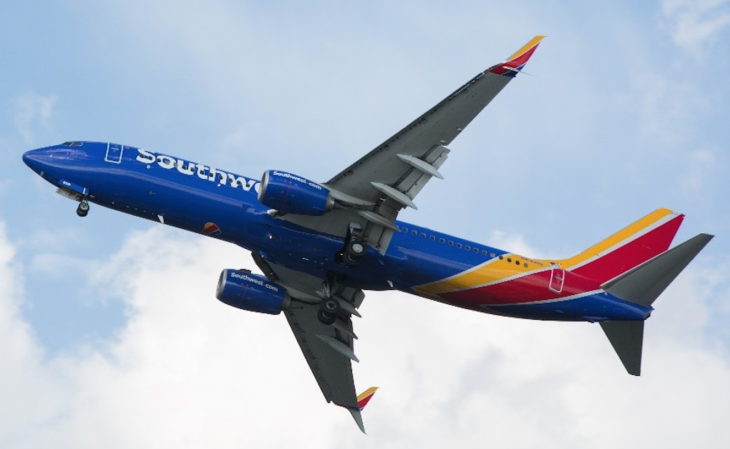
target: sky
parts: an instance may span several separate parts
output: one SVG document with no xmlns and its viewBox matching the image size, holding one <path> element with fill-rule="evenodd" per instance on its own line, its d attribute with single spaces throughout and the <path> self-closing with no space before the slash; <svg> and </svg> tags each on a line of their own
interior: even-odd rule
<svg viewBox="0 0 730 449">
<path fill-rule="evenodd" d="M 118 0 L 4 2 L 0 7 L 0 375 L 0 448 L 39 448 L 289 447 L 483 447 L 487 446 L 585 448 L 643 447 L 728 447 L 730 406 L 730 211 L 730 126 L 730 0 L 670 0 L 643 2 L 510 1 L 297 2 Z M 363 413 L 368 435 L 362 435 L 346 411 L 325 402 L 284 319 L 233 310 L 214 299 L 214 288 L 222 268 L 255 267 L 244 249 L 96 207 L 82 220 L 75 215 L 75 206 L 22 164 L 23 151 L 69 140 L 112 141 L 167 153 L 257 178 L 267 169 L 281 169 L 324 182 L 372 149 L 483 69 L 506 58 L 536 34 L 547 35 L 522 75 L 518 76 L 452 144 L 442 181 L 434 180 L 418 196 L 419 211 L 406 210 L 401 219 L 533 257 L 565 257 L 580 251 L 657 208 L 666 207 L 687 214 L 677 243 L 704 231 L 717 237 L 663 294 L 646 326 L 643 373 L 640 379 L 627 375 L 597 324 L 521 321 L 465 311 L 397 292 L 369 293 L 356 323 L 358 364 L 353 368 L 358 388 L 382 387 Z"/>
</svg>

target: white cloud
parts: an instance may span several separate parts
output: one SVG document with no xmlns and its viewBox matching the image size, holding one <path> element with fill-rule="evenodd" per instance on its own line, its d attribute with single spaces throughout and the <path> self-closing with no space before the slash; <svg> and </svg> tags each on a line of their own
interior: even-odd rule
<svg viewBox="0 0 730 449">
<path fill-rule="evenodd" d="M 45 96 L 32 92 L 16 97 L 12 103 L 15 127 L 25 144 L 32 145 L 36 139 L 36 135 L 39 130 L 46 132 L 52 130 L 52 121 L 55 115 L 54 108 L 57 101 L 57 96 Z"/>
<path fill-rule="evenodd" d="M 686 51 L 694 53 L 703 52 L 707 46 L 718 40 L 720 35 L 730 24 L 730 1 L 726 0 L 663 0 L 662 5 L 662 11 L 665 17 L 672 22 L 672 36 L 676 44 Z"/>
<path fill-rule="evenodd" d="M 371 293 L 362 308 L 364 318 L 355 323 L 360 338 L 356 349 L 362 362 L 354 371 L 361 390 L 374 384 L 382 387 L 364 414 L 370 437 L 362 436 L 345 411 L 324 402 L 284 318 L 245 313 L 215 301 L 214 288 L 220 268 L 250 266 L 248 254 L 232 245 L 186 235 L 170 238 L 162 227 L 129 235 L 119 253 L 96 268 L 93 284 L 125 300 L 130 319 L 103 351 L 84 348 L 48 361 L 18 312 L 20 274 L 12 261 L 13 250 L 0 231 L 0 327 L 2 364 L 0 446 L 25 448 L 56 447 L 237 447 L 254 445 L 312 447 L 429 447 L 491 445 L 558 447 L 612 447 L 650 442 L 660 447 L 723 446 L 730 443 L 730 436 L 717 431 L 730 411 L 730 391 L 725 387 L 730 371 L 726 354 L 707 343 L 708 317 L 713 309 L 708 301 L 730 277 L 728 264 L 712 270 L 692 268 L 665 294 L 647 327 L 644 378 L 628 377 L 597 325 L 531 322 L 476 314 L 400 293 Z"/>
<path fill-rule="evenodd" d="M 690 446 L 728 446 L 721 420 L 730 414 L 727 389 L 728 357 L 713 333 L 712 318 L 730 312 L 709 298 L 727 297 L 728 270 L 694 270 L 686 272 L 659 302 L 648 327 L 643 379 L 628 377 L 597 325 L 517 321 L 464 311 L 400 293 L 369 293 L 355 328 L 358 333 L 356 379 L 360 389 L 379 384 L 381 389 L 364 414 L 370 437 L 362 437 L 346 411 L 325 403 L 283 317 L 255 315 L 226 307 L 215 300 L 212 293 L 220 268 L 251 266 L 249 254 L 234 246 L 190 236 L 172 238 L 163 229 L 129 235 L 118 254 L 89 268 L 95 279 L 89 295 L 113 295 L 124 301 L 129 317 L 113 339 L 49 359 L 18 311 L 22 278 L 10 259 L 12 249 L 0 235 L 0 240 L 0 355 L 0 447 L 239 447 L 244 446 L 351 447 L 538 446 L 543 447 Z M 121 65 L 165 74 L 140 84 L 163 86 L 178 76 L 195 80 L 179 91 L 212 99 L 217 119 L 226 123 L 219 139 L 197 149 L 202 160 L 221 156 L 216 147 L 252 156 L 231 159 L 237 164 L 267 164 L 260 149 L 288 148 L 284 162 L 302 167 L 295 158 L 311 159 L 301 142 L 316 142 L 339 150 L 319 151 L 315 162 L 325 175 L 369 149 L 442 97 L 462 71 L 453 64 L 468 66 L 467 74 L 497 47 L 498 27 L 476 40 L 467 31 L 481 29 L 490 6 L 472 16 L 480 27 L 465 27 L 463 39 L 442 39 L 445 51 L 434 52 L 427 26 L 418 32 L 404 24 L 358 19 L 358 24 L 380 23 L 380 29 L 365 26 L 345 35 L 323 27 L 336 23 L 351 27 L 349 10 L 335 19 L 305 20 L 290 11 L 286 21 L 245 4 L 240 12 L 228 1 L 204 7 L 166 2 L 118 2 L 110 21 L 87 21 L 114 25 L 126 39 L 116 57 L 136 55 Z M 523 133 L 526 115 L 494 113 L 486 130 L 492 134 L 497 119 L 514 124 L 513 135 L 547 135 L 539 127 L 559 130 L 550 138 L 578 143 L 564 146 L 575 154 L 589 154 L 580 136 L 592 137 L 597 103 L 589 94 L 606 88 L 605 78 L 591 74 L 569 77 L 570 96 L 544 70 L 542 89 L 555 91 L 550 104 L 520 103 L 539 111 L 565 109 L 538 124 L 538 132 Z M 702 93 L 641 71 L 642 80 L 632 85 L 645 96 L 624 106 L 629 110 L 638 107 L 645 141 L 666 135 L 681 142 L 694 130 L 686 117 L 706 105 L 693 103 Z M 52 127 L 56 99 L 33 100 L 32 95 L 24 116 L 17 107 L 21 136 L 32 140 L 40 130 Z M 496 145 L 486 159 L 459 157 L 475 167 L 487 160 L 496 173 L 531 169 L 523 154 Z M 520 235 L 496 231 L 483 240 L 531 257 L 542 255 Z M 150 113 L 150 128 L 163 127 L 165 139 L 188 135 L 167 127 L 189 111 L 175 111 L 173 115 Z M 32 260 L 26 270 L 65 263 L 62 246 L 52 246 L 52 255 Z M 550 48 L 568 47 L 564 36 L 544 48 L 543 60 L 569 60 Z M 530 84 L 524 83 L 499 101 L 502 109 Z M 349 126 L 333 119 L 343 115 L 343 101 L 358 105 L 346 110 Z M 712 42 L 710 38 L 680 38 L 686 45 Z M 432 49 L 419 61 L 413 44 Z M 401 28 L 410 39 L 395 38 L 386 31 Z M 550 142 L 527 142 L 525 148 L 542 148 Z M 434 206 L 458 203 L 453 194 Z M 682 8 L 667 14 L 679 24 Z M 498 203 L 477 209 L 505 211 Z M 245 167 L 253 176 L 268 167 Z M 698 154 L 700 171 L 710 165 Z M 499 157 L 518 154 L 520 159 L 502 161 Z M 597 40 L 588 38 L 584 47 L 593 48 Z M 211 130 L 203 120 L 198 130 Z M 401 10 L 404 21 L 413 15 Z"/>
</svg>

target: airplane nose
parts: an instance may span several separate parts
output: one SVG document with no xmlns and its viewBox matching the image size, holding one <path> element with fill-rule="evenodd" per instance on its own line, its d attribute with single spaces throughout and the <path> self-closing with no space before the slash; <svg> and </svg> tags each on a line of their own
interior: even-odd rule
<svg viewBox="0 0 730 449">
<path fill-rule="evenodd" d="M 23 161 L 28 167 L 37 172 L 41 171 L 42 160 L 43 158 L 41 150 L 32 150 L 24 153 L 22 157 L 23 157 Z"/>
<path fill-rule="evenodd" d="M 39 174 L 46 172 L 49 167 L 49 163 L 52 161 L 53 153 L 47 148 L 42 148 L 28 151 L 24 153 L 22 157 L 25 164 L 34 171 Z"/>
</svg>

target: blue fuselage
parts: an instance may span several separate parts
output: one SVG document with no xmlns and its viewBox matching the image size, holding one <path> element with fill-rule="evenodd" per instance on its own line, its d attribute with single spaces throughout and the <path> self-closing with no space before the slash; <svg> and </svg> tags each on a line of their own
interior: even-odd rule
<svg viewBox="0 0 730 449">
<path fill-rule="evenodd" d="M 108 208 L 230 242 L 261 255 L 270 262 L 325 279 L 329 273 L 339 273 L 350 285 L 366 290 L 396 289 L 425 296 L 412 288 L 465 272 L 488 261 L 507 254 L 501 250 L 441 233 L 405 222 L 397 222 L 402 231 L 395 233 L 385 255 L 369 247 L 360 267 L 352 268 L 336 263 L 334 256 L 343 246 L 343 237 L 324 234 L 271 216 L 267 207 L 257 201 L 259 181 L 201 164 L 128 146 L 87 142 L 71 142 L 66 144 L 29 151 L 24 156 L 25 163 L 45 179 L 68 193 L 82 195 L 92 202 Z M 610 314 L 628 319 L 645 319 L 650 311 L 601 292 L 581 298 L 581 309 L 574 314 L 536 308 L 532 312 L 503 309 L 496 313 L 526 318 L 568 320 L 593 320 Z M 454 303 L 459 306 L 487 312 L 496 311 Z"/>
</svg>

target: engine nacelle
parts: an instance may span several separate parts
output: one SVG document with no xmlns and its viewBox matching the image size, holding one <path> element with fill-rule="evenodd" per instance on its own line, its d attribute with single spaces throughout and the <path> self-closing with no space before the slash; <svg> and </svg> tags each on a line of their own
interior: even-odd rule
<svg viewBox="0 0 730 449">
<path fill-rule="evenodd" d="M 274 170 L 268 170 L 263 174 L 258 197 L 259 202 L 270 208 L 282 213 L 288 213 L 315 216 L 323 215 L 334 207 L 334 201 L 328 189 L 314 182 L 290 173 Z"/>
<path fill-rule="evenodd" d="M 265 277 L 241 270 L 227 269 L 222 271 L 217 287 L 216 296 L 221 302 L 240 309 L 251 311 L 276 315 L 289 306 L 290 298 L 286 290 L 282 287 L 269 281 Z"/>
</svg>

